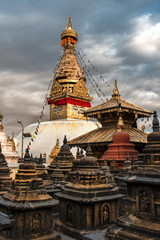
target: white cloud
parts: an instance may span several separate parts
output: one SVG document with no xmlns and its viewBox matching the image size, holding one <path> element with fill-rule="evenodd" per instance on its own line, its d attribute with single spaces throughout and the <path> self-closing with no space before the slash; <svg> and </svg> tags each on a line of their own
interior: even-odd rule
<svg viewBox="0 0 160 240">
<path fill-rule="evenodd" d="M 135 20 L 134 19 L 135 27 L 134 31 L 132 34 L 131 43 L 130 41 L 130 46 L 134 48 L 135 52 L 136 51 L 150 55 L 151 54 L 156 54 L 160 55 L 160 22 L 156 23 L 155 24 L 151 22 L 151 14 L 146 14 L 142 16 Z"/>
</svg>

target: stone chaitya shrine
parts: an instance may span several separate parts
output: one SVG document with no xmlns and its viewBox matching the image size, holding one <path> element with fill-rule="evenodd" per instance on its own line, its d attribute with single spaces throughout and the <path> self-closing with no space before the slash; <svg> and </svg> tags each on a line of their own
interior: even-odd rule
<svg viewBox="0 0 160 240">
<path fill-rule="evenodd" d="M 93 157 L 90 146 L 88 146 L 86 156 L 81 158 L 73 160 L 73 170 L 69 174 L 69 183 L 63 186 L 61 192 L 56 194 L 60 201 L 59 205 L 60 213 L 60 223 L 55 223 L 55 229 L 64 233 L 69 234 L 77 239 L 82 239 L 82 235 L 95 230 L 100 229 L 106 228 L 110 224 L 114 222 L 118 215 L 118 200 L 123 196 L 118 192 L 118 188 L 114 181 L 113 176 L 110 174 L 108 166 L 104 171 L 98 170 L 97 159 Z"/>
<path fill-rule="evenodd" d="M 139 156 L 138 161 L 134 162 L 132 168 L 123 176 L 122 180 L 127 183 L 127 194 L 124 199 L 125 215 L 118 218 L 115 226 L 108 228 L 106 236 L 110 239 L 122 240 L 128 240 L 132 239 L 141 240 L 160 240 L 160 141 L 159 122 L 157 118 L 157 114 L 158 113 L 154 112 L 153 127 L 153 132 L 148 135 L 148 142 L 143 151 Z"/>
<path fill-rule="evenodd" d="M 63 142 L 63 145 L 62 145 L 58 154 L 48 167 L 47 169 L 49 178 L 51 179 L 53 183 L 61 183 L 67 180 L 68 176 L 68 172 L 70 172 L 71 171 L 74 158 L 73 154 L 71 153 L 70 148 L 67 143 L 67 139 L 65 135 Z"/>
<path fill-rule="evenodd" d="M 114 132 L 112 139 L 113 143 L 108 144 L 108 148 L 103 155 L 98 161 L 99 165 L 102 166 L 105 160 L 109 166 L 110 165 L 111 165 L 113 160 L 115 160 L 116 164 L 120 167 L 118 168 L 123 168 L 125 160 L 126 160 L 127 156 L 134 159 L 134 161 L 138 160 L 138 152 L 135 148 L 135 145 L 132 143 L 130 143 L 130 135 L 126 132 L 116 132 L 115 134 Z"/>
<path fill-rule="evenodd" d="M 42 240 L 61 239 L 60 235 L 55 234 L 53 231 L 53 209 L 55 202 L 50 195 L 48 195 L 44 187 L 42 179 L 38 177 L 34 164 L 32 163 L 28 150 L 25 155 L 24 163 L 20 164 L 19 168 L 14 181 L 13 182 L 12 187 L 8 189 L 7 193 L 3 195 L 0 199 L 0 211 L 3 212 L 9 216 L 11 215 L 14 220 L 13 226 L 7 231 L 2 231 L 0 239 L 6 240 L 10 239 L 17 240 L 23 239 L 26 240 L 33 239 Z"/>
<path fill-rule="evenodd" d="M 0 145 L 0 195 L 3 195 L 7 190 L 7 188 L 11 186 L 12 179 L 10 175 L 11 172 L 8 166 L 8 164 L 5 158 L 5 157 L 2 152 L 1 147 L 1 143 Z"/>
</svg>

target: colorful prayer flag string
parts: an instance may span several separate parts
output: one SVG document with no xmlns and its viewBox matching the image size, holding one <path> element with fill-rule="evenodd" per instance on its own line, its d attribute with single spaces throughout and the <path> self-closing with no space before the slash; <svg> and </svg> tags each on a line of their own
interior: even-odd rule
<svg viewBox="0 0 160 240">
<path fill-rule="evenodd" d="M 64 52 L 63 50 L 56 64 L 54 70 L 53 68 L 53 73 L 50 79 L 50 81 L 46 92 L 45 97 L 43 104 L 42 109 L 40 113 L 40 115 L 37 123 L 36 130 L 32 135 L 30 140 L 27 146 L 27 147 L 29 150 L 32 143 L 33 142 L 35 141 L 36 137 L 38 134 L 39 128 L 40 126 L 40 122 L 41 120 L 44 115 L 44 110 L 46 105 L 48 101 L 47 100 L 48 94 L 50 91 L 51 86 L 52 86 L 55 74 L 60 61 L 61 61 L 62 57 L 64 53 Z"/>
</svg>

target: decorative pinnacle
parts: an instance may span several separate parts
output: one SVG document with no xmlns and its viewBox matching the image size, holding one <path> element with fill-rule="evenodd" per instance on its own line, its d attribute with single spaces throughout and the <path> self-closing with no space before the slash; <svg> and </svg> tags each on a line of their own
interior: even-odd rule
<svg viewBox="0 0 160 240">
<path fill-rule="evenodd" d="M 66 145 L 67 144 L 67 140 L 66 135 L 64 137 L 63 144 Z"/>
<path fill-rule="evenodd" d="M 79 158 L 80 154 L 79 147 L 77 149 L 76 157 Z"/>
<path fill-rule="evenodd" d="M 66 28 L 67 31 L 70 27 L 72 29 L 71 17 L 69 15 L 68 20 L 68 22 Z"/>
<path fill-rule="evenodd" d="M 117 97 L 115 98 L 120 97 L 119 91 L 117 85 L 117 81 L 115 80 L 114 84 L 114 88 L 113 92 L 112 97 Z"/>
<path fill-rule="evenodd" d="M 29 152 L 29 149 L 27 147 L 25 151 L 24 162 L 28 162 L 29 161 L 30 163 L 31 160 Z"/>
<path fill-rule="evenodd" d="M 153 113 L 153 119 L 152 123 L 153 127 L 152 125 L 153 131 L 154 132 L 159 132 L 159 121 L 157 117 L 157 113 L 155 110 Z"/>
<path fill-rule="evenodd" d="M 92 155 L 92 150 L 89 144 L 88 145 L 86 151 L 86 156 L 92 156 L 93 154 Z"/>
<path fill-rule="evenodd" d="M 56 146 L 59 146 L 59 139 L 57 139 L 56 144 Z"/>
</svg>

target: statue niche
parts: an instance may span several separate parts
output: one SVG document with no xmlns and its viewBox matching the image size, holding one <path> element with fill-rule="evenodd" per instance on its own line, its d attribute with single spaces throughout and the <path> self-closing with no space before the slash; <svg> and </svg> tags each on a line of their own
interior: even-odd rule
<svg viewBox="0 0 160 240">
<path fill-rule="evenodd" d="M 73 209 L 72 210 L 72 206 L 70 203 L 66 205 L 66 223 L 68 223 L 72 225 L 72 219 L 73 219 L 72 215 Z"/>
<path fill-rule="evenodd" d="M 109 206 L 106 204 L 104 204 L 101 208 L 100 216 L 101 220 L 101 224 L 104 225 L 108 225 L 109 223 Z"/>
<path fill-rule="evenodd" d="M 33 232 L 39 231 L 39 230 L 41 227 L 41 215 L 38 213 L 37 213 L 33 215 L 32 220 L 32 228 Z"/>
<path fill-rule="evenodd" d="M 139 208 L 140 212 L 143 212 L 150 213 L 151 209 L 151 204 L 149 194 L 145 191 L 141 191 L 139 194 Z"/>
<path fill-rule="evenodd" d="M 136 213 L 137 217 L 139 217 L 146 220 L 154 219 L 155 218 L 154 201 L 154 196 L 151 188 L 145 187 L 140 186 L 136 194 Z"/>
</svg>

